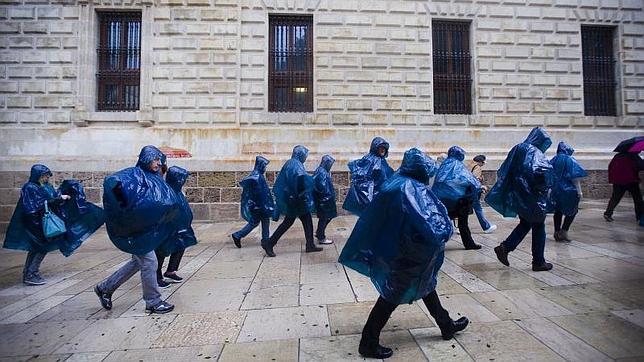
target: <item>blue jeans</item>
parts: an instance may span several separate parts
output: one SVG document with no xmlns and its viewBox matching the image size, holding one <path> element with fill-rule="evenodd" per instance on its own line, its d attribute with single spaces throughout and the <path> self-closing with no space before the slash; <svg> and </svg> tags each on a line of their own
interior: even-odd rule
<svg viewBox="0 0 644 362">
<path fill-rule="evenodd" d="M 541 265 L 545 263 L 544 252 L 546 235 L 545 226 L 545 222 L 535 223 L 531 223 L 520 217 L 520 222 L 502 244 L 504 246 L 505 250 L 509 252 L 515 250 L 517 246 L 521 243 L 529 231 L 532 230 L 532 247 L 533 265 Z"/>
<path fill-rule="evenodd" d="M 472 206 L 482 229 L 485 230 L 489 229 L 491 225 L 490 224 L 483 214 L 483 211 L 482 206 L 479 199 L 475 199 L 472 205 Z"/>
<path fill-rule="evenodd" d="M 234 233 L 235 238 L 241 239 L 241 238 L 245 237 L 260 224 L 260 222 L 248 222 L 242 229 Z M 270 218 L 261 219 L 261 231 L 262 236 L 261 240 L 268 240 L 270 235 L 269 230 Z"/>
</svg>

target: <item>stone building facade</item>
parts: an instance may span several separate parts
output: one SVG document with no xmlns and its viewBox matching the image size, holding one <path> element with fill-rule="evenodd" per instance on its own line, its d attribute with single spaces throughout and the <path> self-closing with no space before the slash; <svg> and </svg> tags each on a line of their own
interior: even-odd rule
<svg viewBox="0 0 644 362">
<path fill-rule="evenodd" d="M 46 163 L 61 176 L 84 179 L 91 199 L 99 200 L 103 175 L 133 163 L 140 147 L 148 143 L 189 149 L 194 158 L 170 160 L 195 172 L 186 189 L 198 219 L 216 220 L 238 218 L 238 179 L 251 168 L 255 154 L 262 153 L 272 160 L 268 170 L 277 171 L 295 143 L 305 144 L 313 151 L 307 167 L 313 170 L 324 152 L 336 156 L 336 180 L 340 189 L 347 188 L 346 162 L 365 152 L 372 137 L 380 134 L 391 142 L 391 163 L 396 165 L 405 149 L 416 145 L 433 156 L 458 143 L 471 154 L 486 153 L 492 170 L 512 145 L 522 140 L 532 126 L 546 126 L 555 141 L 566 140 L 577 149 L 577 156 L 593 173 L 584 183 L 589 195 L 606 196 L 605 168 L 615 144 L 623 139 L 644 133 L 644 3 L 640 0 L 479 0 L 468 1 L 310 0 L 104 0 L 2 0 L 0 12 L 0 223 L 8 220 L 29 167 L 34 162 Z M 123 10 L 141 12 L 140 109 L 130 112 L 104 112 L 97 109 L 97 70 L 98 24 L 100 12 Z M 313 47 L 313 112 L 269 112 L 269 18 L 274 15 L 312 15 Z M 435 20 L 468 21 L 471 62 L 471 114 L 435 114 L 432 24 Z M 585 116 L 581 29 L 586 24 L 614 28 L 615 116 Z"/>
</svg>

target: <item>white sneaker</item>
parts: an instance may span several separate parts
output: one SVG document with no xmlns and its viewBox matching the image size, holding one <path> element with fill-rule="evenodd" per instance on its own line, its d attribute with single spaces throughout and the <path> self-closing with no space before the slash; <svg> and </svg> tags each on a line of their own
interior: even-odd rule
<svg viewBox="0 0 644 362">
<path fill-rule="evenodd" d="M 488 229 L 484 230 L 484 233 L 487 234 L 493 233 L 497 228 L 497 226 L 493 224 L 494 225 L 491 225 Z"/>
<path fill-rule="evenodd" d="M 333 241 L 328 239 L 323 239 L 325 240 L 318 240 L 318 243 L 322 245 L 334 244 L 333 243 Z"/>
</svg>

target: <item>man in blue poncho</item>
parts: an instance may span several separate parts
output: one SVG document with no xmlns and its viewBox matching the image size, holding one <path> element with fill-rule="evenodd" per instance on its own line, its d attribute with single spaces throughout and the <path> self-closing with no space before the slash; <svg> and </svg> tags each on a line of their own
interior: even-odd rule
<svg viewBox="0 0 644 362">
<path fill-rule="evenodd" d="M 256 157 L 254 169 L 250 174 L 240 181 L 239 185 L 243 188 L 240 205 L 242 218 L 247 221 L 247 225 L 240 230 L 230 235 L 236 247 L 241 248 L 241 239 L 246 236 L 261 223 L 261 241 L 264 245 L 268 242 L 269 236 L 270 217 L 273 215 L 275 208 L 273 196 L 264 176 L 269 160 L 259 155 Z"/>
<path fill-rule="evenodd" d="M 553 167 L 554 184 L 551 191 L 550 198 L 551 208 L 554 209 L 554 237 L 556 241 L 571 241 L 568 236 L 568 232 L 578 210 L 578 205 L 583 195 L 581 190 L 580 179 L 587 176 L 587 172 L 584 169 L 572 155 L 575 150 L 563 141 L 558 144 L 557 154 L 549 161 Z"/>
<path fill-rule="evenodd" d="M 183 255 L 186 248 L 197 244 L 197 240 L 193 229 L 191 225 L 193 219 L 193 215 L 188 202 L 181 189 L 189 177 L 189 171 L 177 166 L 173 166 L 168 169 L 166 176 L 166 182 L 175 192 L 179 200 L 180 212 L 177 223 L 178 227 L 175 233 L 173 234 L 156 249 L 155 253 L 158 260 L 157 275 L 157 279 L 159 287 L 166 287 L 170 285 L 165 280 L 165 278 L 174 283 L 179 283 L 184 279 L 176 274 Z M 165 273 L 161 273 L 165 257 L 170 256 L 168 266 Z"/>
<path fill-rule="evenodd" d="M 469 214 L 471 214 L 474 201 L 478 199 L 482 187 L 480 181 L 464 166 L 465 151 L 461 148 L 457 146 L 453 146 L 448 151 L 448 157 L 440 166 L 436 174 L 432 190 L 435 195 L 440 199 L 447 208 L 450 218 L 457 219 L 458 227 L 463 244 L 466 250 L 471 250 L 480 249 L 481 245 L 476 244 L 472 238 L 468 223 Z"/>
<path fill-rule="evenodd" d="M 23 186 L 15 209 L 5 236 L 3 247 L 8 249 L 23 250 L 28 252 L 23 272 L 23 283 L 30 285 L 42 285 L 46 283 L 39 270 L 41 264 L 47 253 L 59 249 L 64 256 L 69 256 L 93 233 L 103 224 L 104 220 L 103 210 L 97 206 L 86 201 L 82 186 L 77 180 L 65 180 L 57 192 L 49 182 L 52 172 L 45 165 L 37 164 L 32 166 L 29 180 Z M 66 231 L 62 235 L 49 239 L 45 236 L 43 229 L 43 217 L 46 211 L 46 207 L 64 221 Z"/>
<path fill-rule="evenodd" d="M 379 344 L 379 334 L 398 304 L 409 303 L 422 299 L 441 331 L 443 339 L 450 340 L 456 332 L 463 330 L 469 322 L 465 316 L 454 322 L 442 306 L 436 292 L 437 276 L 444 259 L 444 248 L 452 233 L 452 227 L 447 211 L 443 205 L 427 186 L 435 168 L 433 161 L 419 150 L 412 148 L 405 153 L 400 169 L 382 187 L 380 192 L 362 213 L 340 255 L 339 262 L 370 278 L 380 295 L 363 329 L 359 349 L 361 356 L 381 359 L 391 357 L 392 350 Z"/>
<path fill-rule="evenodd" d="M 354 214 L 359 216 L 366 207 L 373 199 L 380 189 L 382 184 L 393 174 L 393 171 L 386 161 L 388 155 L 389 145 L 382 137 L 376 137 L 372 141 L 369 153 L 360 159 L 349 162 L 348 167 L 350 171 L 351 178 L 351 182 L 349 190 L 343 205 L 344 209 Z"/>
<path fill-rule="evenodd" d="M 315 235 L 320 244 L 331 244 L 334 242 L 326 238 L 326 227 L 331 220 L 337 216 L 336 195 L 332 177 L 330 172 L 331 168 L 335 161 L 333 157 L 329 155 L 324 155 L 319 166 L 316 170 L 313 176 L 314 184 L 314 196 L 316 211 L 318 218 L 318 224 Z"/>
<path fill-rule="evenodd" d="M 146 306 L 146 312 L 162 314 L 173 310 L 175 306 L 162 300 L 158 287 L 156 272 L 158 264 L 154 250 L 178 230 L 179 200 L 176 194 L 163 179 L 160 170 L 165 155 L 155 146 L 144 146 L 141 151 L 136 166 L 122 170 L 105 178 L 104 183 L 103 203 L 106 211 L 106 227 L 111 241 L 121 250 L 132 255 L 132 259 L 106 279 L 96 285 L 94 289 L 103 307 L 108 310 L 112 308 L 112 293 L 140 270 L 144 302 Z"/>
<path fill-rule="evenodd" d="M 509 267 L 508 253 L 514 250 L 532 229 L 532 271 L 546 271 L 552 269 L 552 264 L 546 262 L 544 257 L 545 239 L 545 223 L 548 192 L 552 184 L 552 168 L 544 153 L 552 143 L 549 135 L 542 128 L 536 127 L 530 133 L 524 142 L 514 146 L 497 172 L 497 181 L 486 198 L 486 202 L 505 217 L 514 217 L 519 216 L 520 222 L 508 237 L 498 246 L 494 250 L 500 262 Z"/>
<path fill-rule="evenodd" d="M 269 257 L 276 257 L 273 249 L 281 237 L 292 225 L 297 217 L 303 225 L 306 242 L 306 252 L 318 252 L 323 250 L 314 244 L 313 233 L 312 213 L 315 209 L 313 197 L 313 182 L 312 178 L 306 171 L 304 164 L 308 155 L 308 149 L 300 145 L 296 145 L 293 150 L 291 159 L 286 162 L 281 169 L 273 187 L 273 192 L 275 196 L 276 206 L 276 211 L 274 214 L 274 219 L 278 218 L 280 213 L 284 215 L 284 219 L 267 242 L 262 242 L 262 247 Z"/>
</svg>

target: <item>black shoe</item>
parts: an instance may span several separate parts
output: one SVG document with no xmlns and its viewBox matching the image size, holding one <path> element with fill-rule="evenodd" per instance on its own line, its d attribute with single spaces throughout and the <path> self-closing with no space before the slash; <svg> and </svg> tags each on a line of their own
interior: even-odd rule
<svg viewBox="0 0 644 362">
<path fill-rule="evenodd" d="M 608 222 L 613 222 L 614 220 L 611 215 L 603 214 L 604 219 Z"/>
<path fill-rule="evenodd" d="M 323 248 L 314 246 L 307 246 L 305 251 L 306 253 L 315 252 L 319 252 L 323 250 Z"/>
<path fill-rule="evenodd" d="M 455 333 L 459 332 L 465 329 L 469 325 L 469 321 L 466 317 L 462 317 L 457 320 L 452 322 L 445 328 L 440 328 L 441 330 L 442 338 L 445 340 L 449 340 L 453 338 Z"/>
<path fill-rule="evenodd" d="M 362 356 L 367 358 L 384 359 L 391 357 L 393 353 L 392 349 L 385 347 L 381 346 L 378 342 L 372 343 L 374 342 L 369 342 L 363 337 L 360 342 L 359 349 L 359 354 Z"/>
<path fill-rule="evenodd" d="M 167 281 L 160 279 L 162 280 L 158 280 L 158 288 L 163 289 L 170 287 L 170 283 L 166 282 Z"/>
<path fill-rule="evenodd" d="M 268 257 L 275 257 L 276 255 L 273 250 L 273 246 L 272 246 L 268 243 L 262 243 L 261 245 Z"/>
<path fill-rule="evenodd" d="M 94 289 L 95 294 L 97 295 L 101 304 L 103 308 L 107 310 L 111 310 L 112 308 L 112 302 L 111 297 L 112 297 L 111 293 L 106 293 L 102 292 L 98 286 L 97 284 Z"/>
<path fill-rule="evenodd" d="M 234 243 L 237 248 L 241 248 L 241 239 L 235 236 L 235 234 L 232 234 L 231 237 L 233 239 Z"/>
<path fill-rule="evenodd" d="M 503 245 L 502 244 L 494 248 L 495 253 L 499 261 L 503 264 L 507 266 L 510 266 L 508 259 L 508 253 L 505 249 Z"/>
<path fill-rule="evenodd" d="M 183 278 L 179 276 L 175 273 L 167 273 L 167 272 L 163 274 L 164 277 L 169 279 L 170 281 L 170 283 L 181 283 L 183 280 Z"/>
<path fill-rule="evenodd" d="M 550 263 L 544 262 L 543 264 L 539 265 L 532 264 L 532 270 L 536 272 L 541 271 L 548 271 L 552 269 L 553 267 L 554 266 Z"/>
<path fill-rule="evenodd" d="M 479 244 L 473 243 L 473 244 L 465 246 L 465 250 L 477 250 L 482 248 L 483 247 Z"/>
<path fill-rule="evenodd" d="M 174 309 L 174 305 L 171 304 L 164 301 L 163 301 L 156 306 L 151 308 L 146 308 L 146 313 L 155 314 L 164 314 L 170 312 Z"/>
</svg>

